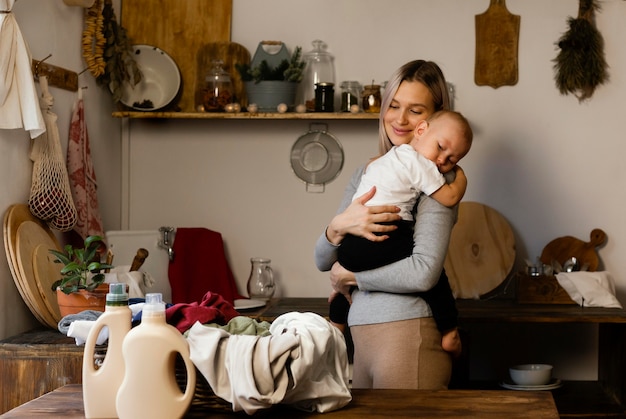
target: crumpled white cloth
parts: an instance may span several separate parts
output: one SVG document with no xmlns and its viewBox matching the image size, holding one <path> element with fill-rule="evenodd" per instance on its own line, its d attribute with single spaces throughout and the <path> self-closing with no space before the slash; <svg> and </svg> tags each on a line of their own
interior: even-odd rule
<svg viewBox="0 0 626 419">
<path fill-rule="evenodd" d="M 125 266 L 117 266 L 111 269 L 110 273 L 105 274 L 105 283 L 123 283 L 128 285 L 128 290 L 129 298 L 144 298 L 147 290 L 154 285 L 155 279 L 148 273 L 141 270 L 137 271 L 129 272 L 130 265 Z"/>
<path fill-rule="evenodd" d="M 594 307 L 622 308 L 622 306 L 615 296 L 615 289 L 614 280 L 611 274 L 605 270 L 598 272 L 563 272 L 556 274 L 556 279 L 569 295 L 571 299 L 581 306 Z"/>
<path fill-rule="evenodd" d="M 0 13 L 0 129 L 10 129 L 23 128 L 31 133 L 29 138 L 33 139 L 44 133 L 46 129 L 40 106 L 31 68 L 31 58 L 28 46 L 22 35 L 18 24 L 12 12 L 10 13 Z M 0 0 L 0 10 L 11 11 L 16 0 Z"/>
<path fill-rule="evenodd" d="M 349 373 L 345 340 L 342 334 L 324 318 L 314 313 L 291 312 L 280 316 L 271 324 L 269 336 L 232 335 L 222 329 L 204 326 L 198 322 L 189 330 L 187 337 L 190 347 L 191 359 L 207 380 L 216 395 L 232 404 L 233 411 L 245 411 L 248 415 L 276 404 L 287 404 L 302 410 L 324 412 L 335 410 L 347 405 L 352 399 L 349 387 Z"/>
</svg>

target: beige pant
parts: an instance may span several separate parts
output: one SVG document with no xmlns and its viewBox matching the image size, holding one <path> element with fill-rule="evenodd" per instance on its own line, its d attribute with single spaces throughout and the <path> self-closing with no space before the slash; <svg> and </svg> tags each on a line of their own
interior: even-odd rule
<svg viewBox="0 0 626 419">
<path fill-rule="evenodd" d="M 450 379 L 452 364 L 450 355 L 441 348 L 441 335 L 432 318 L 422 318 L 377 324 L 354 326 L 350 328 L 354 346 L 353 388 L 429 389 L 446 389 Z"/>
</svg>

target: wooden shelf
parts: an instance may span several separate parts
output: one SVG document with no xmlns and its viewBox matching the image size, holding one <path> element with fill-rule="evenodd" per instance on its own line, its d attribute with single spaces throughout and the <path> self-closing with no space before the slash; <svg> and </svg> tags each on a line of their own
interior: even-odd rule
<svg viewBox="0 0 626 419">
<path fill-rule="evenodd" d="M 151 112 L 129 111 L 117 111 L 112 113 L 113 117 L 120 118 L 143 119 L 212 119 L 259 120 L 378 120 L 380 114 L 376 113 L 353 113 L 345 112 L 325 113 L 321 112 L 301 113 L 290 112 L 286 113 L 250 113 L 246 112 L 230 113 L 181 112 Z"/>
</svg>

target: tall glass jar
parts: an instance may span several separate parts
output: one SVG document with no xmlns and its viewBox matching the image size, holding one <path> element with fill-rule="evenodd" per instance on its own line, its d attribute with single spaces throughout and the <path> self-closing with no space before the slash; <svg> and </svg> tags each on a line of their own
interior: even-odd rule
<svg viewBox="0 0 626 419">
<path fill-rule="evenodd" d="M 205 80 L 205 85 L 202 91 L 201 99 L 202 109 L 206 112 L 221 112 L 225 110 L 225 106 L 234 101 L 233 92 L 233 88 L 230 76 L 223 68 L 224 64 L 222 60 L 213 60 L 211 69 Z"/>
<path fill-rule="evenodd" d="M 353 105 L 359 106 L 359 102 L 361 97 L 361 84 L 357 81 L 345 81 L 340 84 L 341 90 L 341 105 L 340 112 L 351 112 Z"/>
<path fill-rule="evenodd" d="M 257 299 L 265 301 L 269 300 L 273 295 L 275 291 L 275 286 L 272 269 L 270 265 L 271 261 L 270 259 L 262 258 L 251 258 L 251 269 L 247 284 L 247 290 L 248 294 L 251 299 Z"/>
<path fill-rule="evenodd" d="M 297 98 L 297 104 L 304 104 L 307 111 L 311 112 L 315 111 L 315 89 L 317 84 L 324 83 L 330 83 L 335 84 L 335 74 L 334 59 L 333 55 L 326 51 L 327 45 L 321 40 L 312 41 L 313 49 L 302 56 L 305 63 L 304 75 L 299 87 Z"/>
</svg>

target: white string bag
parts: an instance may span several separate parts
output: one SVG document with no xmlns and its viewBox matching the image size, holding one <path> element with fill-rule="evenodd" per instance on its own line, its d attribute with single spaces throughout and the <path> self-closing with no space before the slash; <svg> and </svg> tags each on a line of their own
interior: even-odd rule
<svg viewBox="0 0 626 419">
<path fill-rule="evenodd" d="M 40 102 L 47 131 L 34 139 L 30 155 L 33 164 L 32 182 L 29 200 L 29 207 L 32 214 L 48 223 L 50 227 L 64 232 L 72 229 L 77 222 L 77 212 L 71 194 L 67 170 L 61 147 L 57 123 L 57 116 L 51 110 L 54 99 L 48 90 L 48 84 L 46 76 L 40 76 L 39 81 L 42 92 Z"/>
</svg>

